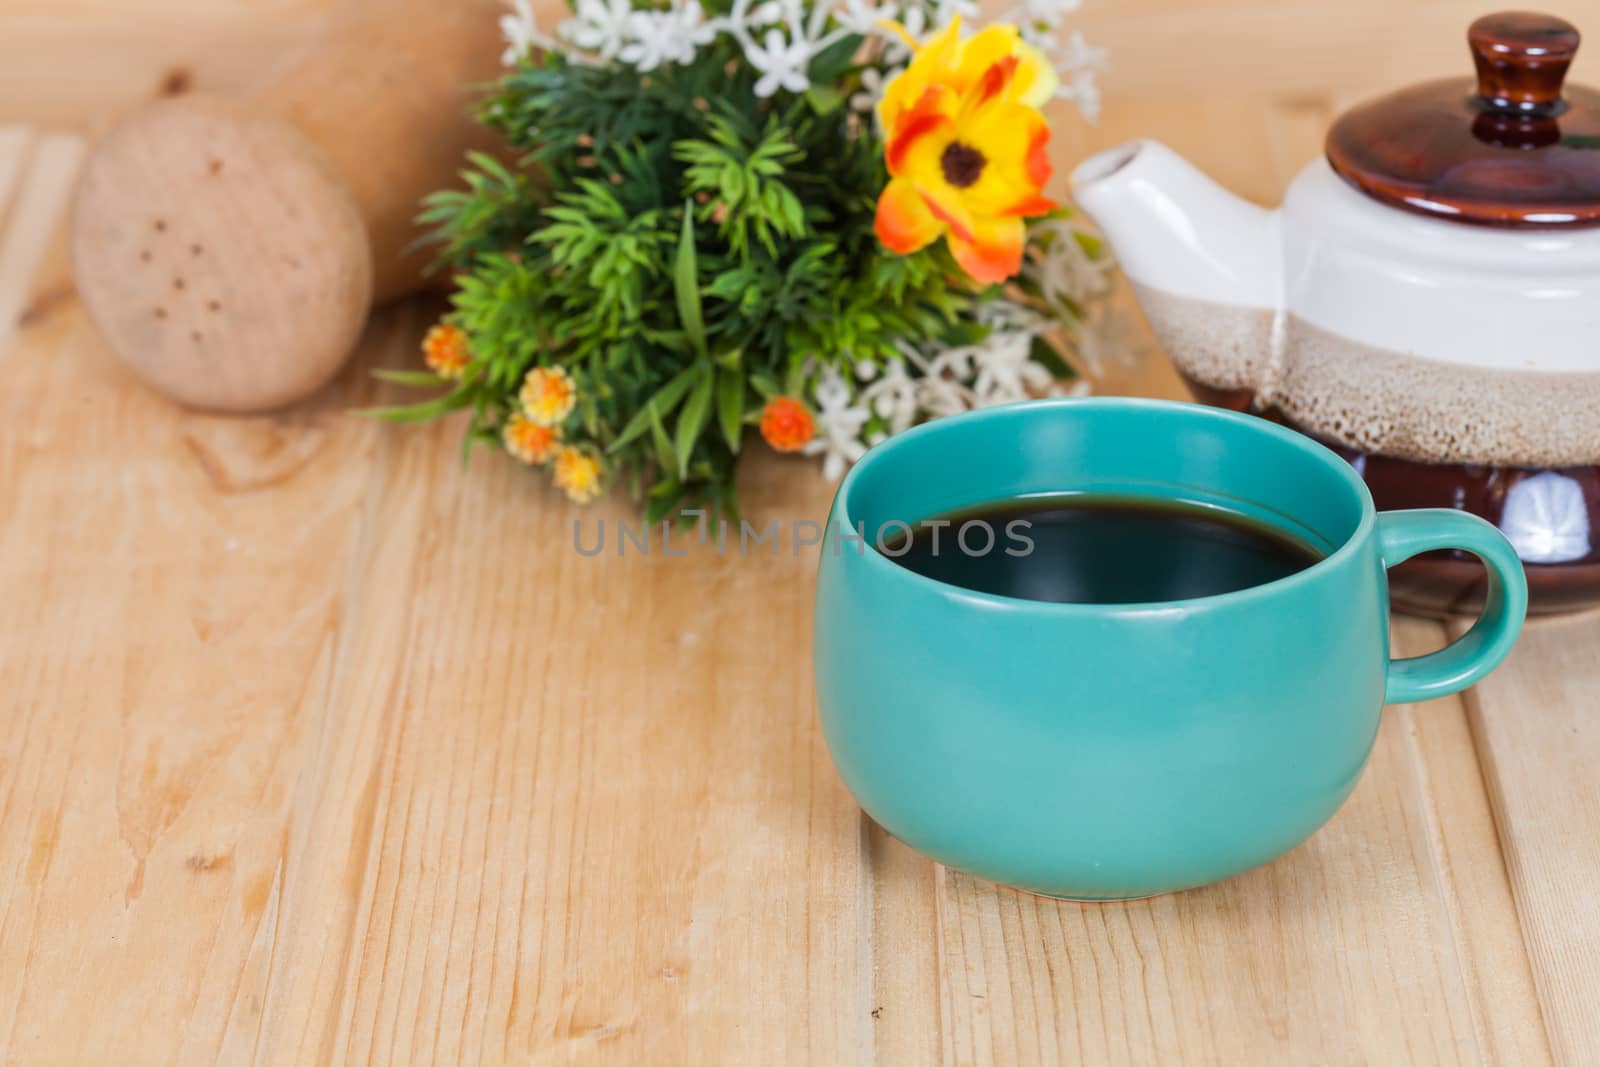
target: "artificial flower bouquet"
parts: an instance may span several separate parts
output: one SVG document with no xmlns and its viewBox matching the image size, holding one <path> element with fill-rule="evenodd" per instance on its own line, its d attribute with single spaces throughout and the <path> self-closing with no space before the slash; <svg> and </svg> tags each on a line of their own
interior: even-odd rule
<svg viewBox="0 0 1600 1067">
<path fill-rule="evenodd" d="M 1077 0 L 1031 0 L 1011 18 L 969 32 L 964 1 L 871 5 L 871 0 L 742 0 L 705 10 L 695 1 L 578 0 L 574 15 L 545 37 L 524 6 L 504 20 L 509 67 L 480 114 L 526 157 L 517 168 L 475 155 L 463 190 L 436 193 L 422 215 L 457 281 L 452 310 L 423 343 L 428 372 L 390 374 L 405 383 L 446 388 L 438 398 L 381 413 L 402 420 L 472 410 L 471 434 L 548 473 L 572 499 L 586 502 L 617 482 L 641 499 L 649 522 L 695 505 L 736 517 L 734 471 L 751 426 L 768 448 L 824 457 L 823 472 L 834 479 L 872 443 L 927 417 L 1064 390 L 1082 351 L 1087 305 L 1107 289 L 1109 263 L 1100 241 L 1048 195 L 1050 126 L 1040 107 L 1061 95 L 1093 114 L 1096 52 L 1061 30 L 1061 16 Z"/>
</svg>

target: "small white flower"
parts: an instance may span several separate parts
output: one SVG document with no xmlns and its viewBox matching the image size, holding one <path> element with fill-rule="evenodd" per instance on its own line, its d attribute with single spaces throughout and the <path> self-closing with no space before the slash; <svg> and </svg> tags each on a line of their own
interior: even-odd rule
<svg viewBox="0 0 1600 1067">
<path fill-rule="evenodd" d="M 1075 11 L 1081 7 L 1082 0 L 1022 0 L 1020 8 L 1026 22 L 1036 24 L 1042 24 L 1052 27 L 1059 26 L 1064 15 Z"/>
<path fill-rule="evenodd" d="M 617 56 L 626 43 L 633 13 L 630 0 L 577 0 L 575 16 L 562 23 L 557 32 L 561 38 L 577 48 L 593 54 L 603 61 L 609 61 Z"/>
<path fill-rule="evenodd" d="M 1087 71 L 1097 71 L 1105 69 L 1107 53 L 1105 49 L 1089 45 L 1084 39 L 1080 31 L 1073 31 L 1064 44 L 1058 44 L 1056 50 L 1060 57 L 1058 62 L 1059 68 L 1068 72 Z"/>
<path fill-rule="evenodd" d="M 917 379 L 917 405 L 926 416 L 934 418 L 961 412 L 974 406 L 976 398 L 966 384 L 973 375 L 971 347 L 962 346 L 943 350 L 925 365 L 923 377 Z"/>
<path fill-rule="evenodd" d="M 500 58 L 504 66 L 514 66 L 536 46 L 541 46 L 547 43 L 539 31 L 528 0 L 511 0 L 513 11 L 501 16 L 498 24 L 508 46 Z"/>
<path fill-rule="evenodd" d="M 975 310 L 974 317 L 981 324 L 997 329 L 1026 331 L 1035 334 L 1050 328 L 1051 322 L 1035 310 L 1007 299 L 997 299 L 980 303 Z"/>
<path fill-rule="evenodd" d="M 862 391 L 861 400 L 871 413 L 886 421 L 889 434 L 897 434 L 910 427 L 918 415 L 917 381 L 907 374 L 904 361 L 896 358 L 888 363 L 882 376 Z"/>
<path fill-rule="evenodd" d="M 1522 559 L 1531 563 L 1560 563 L 1585 558 L 1592 550 L 1591 531 L 1583 489 L 1576 480 L 1555 472 L 1547 471 L 1519 481 L 1507 493 L 1500 528 Z"/>
<path fill-rule="evenodd" d="M 742 23 L 737 21 L 739 8 L 735 8 L 736 25 L 750 28 L 759 28 L 788 21 L 793 21 L 799 17 L 798 12 L 790 9 L 794 6 L 779 0 L 766 0 L 749 11 Z"/>
<path fill-rule="evenodd" d="M 746 58 L 750 65 L 761 74 L 754 87 L 755 95 L 764 98 L 771 97 L 781 88 L 794 93 L 805 92 L 810 86 L 807 69 L 814 54 L 812 42 L 797 34 L 792 38 L 777 28 L 767 30 L 763 43 L 749 42 L 745 49 Z"/>
<path fill-rule="evenodd" d="M 657 68 L 675 52 L 675 46 L 670 37 L 670 13 L 655 11 L 630 11 L 626 23 L 625 34 L 629 42 L 618 51 L 618 58 L 641 72 L 647 72 Z"/>
<path fill-rule="evenodd" d="M 757 97 L 770 98 L 781 88 L 799 94 L 810 88 L 808 68 L 814 57 L 848 34 L 842 26 L 827 30 L 830 8 L 822 4 L 814 5 L 808 20 L 802 0 L 769 0 L 756 8 L 760 22 L 750 15 L 749 0 L 736 0 L 731 13 L 723 23 L 738 41 L 748 64 L 761 75 L 753 89 Z M 748 31 L 756 24 L 767 24 L 766 32 L 758 42 Z M 774 13 L 777 19 L 767 23 L 768 16 Z"/>
<path fill-rule="evenodd" d="M 618 58 L 641 72 L 650 72 L 664 63 L 688 64 L 693 62 L 698 49 L 714 39 L 718 30 L 718 24 L 706 21 L 699 0 L 688 0 L 688 3 L 677 3 L 668 11 L 632 11 L 625 24 L 625 33 L 629 40 L 617 53 Z"/>
<path fill-rule="evenodd" d="M 1054 379 L 1045 367 L 1031 359 L 1033 334 L 1024 332 L 996 331 L 978 345 L 973 346 L 973 361 L 978 371 L 972 385 L 976 406 L 982 407 L 1028 399 L 1049 387 Z"/>
<path fill-rule="evenodd" d="M 1088 379 L 1078 378 L 1069 387 L 1059 383 L 1053 384 L 1046 392 L 1049 397 L 1082 397 L 1092 394 L 1092 387 Z"/>
<path fill-rule="evenodd" d="M 1038 285 L 1045 301 L 1057 305 L 1067 302 L 1082 305 L 1091 297 L 1103 295 L 1110 290 L 1113 263 L 1109 256 L 1092 258 L 1079 240 L 1079 234 L 1088 232 L 1075 225 L 1073 219 L 1058 219 L 1033 226 L 1027 252 L 1026 275 Z"/>
<path fill-rule="evenodd" d="M 687 45 L 686 54 L 679 61 L 684 64 L 692 61 L 695 51 L 714 41 L 721 29 L 720 23 L 715 20 L 707 20 L 699 0 L 688 0 L 678 11 L 678 30 L 680 41 Z"/>
<path fill-rule="evenodd" d="M 877 7 L 869 0 L 846 0 L 843 8 L 835 12 L 835 17 L 840 24 L 852 33 L 867 35 L 871 34 L 879 28 L 879 23 L 895 19 L 898 11 L 898 4 L 890 2 Z"/>
<path fill-rule="evenodd" d="M 927 375 L 930 379 L 948 376 L 960 382 L 969 381 L 974 374 L 973 359 L 973 350 L 971 346 L 957 346 L 944 349 L 936 354 L 927 366 Z"/>
<path fill-rule="evenodd" d="M 867 66 L 860 73 L 861 88 L 850 97 L 849 104 L 855 111 L 868 112 L 876 108 L 888 83 L 903 72 L 903 68 L 898 67 L 885 71 L 880 71 L 878 67 Z"/>
<path fill-rule="evenodd" d="M 1094 70 L 1081 70 L 1062 80 L 1055 93 L 1056 97 L 1073 102 L 1085 118 L 1092 123 L 1098 120 L 1101 107 L 1101 95 Z"/>
<path fill-rule="evenodd" d="M 942 29 L 949 25 L 957 16 L 969 21 L 977 18 L 980 12 L 978 0 L 935 0 L 933 7 L 933 23 L 935 29 Z"/>
<path fill-rule="evenodd" d="M 913 53 L 898 33 L 881 26 L 874 29 L 883 42 L 883 58 L 885 62 L 898 68 L 909 62 Z M 899 22 L 906 34 L 914 40 L 921 40 L 928 29 L 927 13 L 923 5 L 912 3 L 903 8 Z"/>
<path fill-rule="evenodd" d="M 1106 68 L 1106 53 L 1104 49 L 1088 45 L 1079 31 L 1074 31 L 1064 44 L 1055 41 L 1053 51 L 1058 55 L 1055 64 L 1061 76 L 1061 83 L 1056 92 L 1057 97 L 1073 101 L 1087 120 L 1094 121 L 1099 116 L 1100 94 L 1095 75 Z"/>
<path fill-rule="evenodd" d="M 968 410 L 973 406 L 970 392 L 958 382 L 939 375 L 931 375 L 917 380 L 917 403 L 919 408 L 927 417 L 934 418 L 955 414 Z"/>
<path fill-rule="evenodd" d="M 822 370 L 813 390 L 817 411 L 817 434 L 804 448 L 805 455 L 824 455 L 823 476 L 830 481 L 837 481 L 848 466 L 861 458 L 867 447 L 860 437 L 862 429 L 869 416 L 868 411 L 851 403 L 850 387 L 834 368 L 828 366 Z"/>
</svg>

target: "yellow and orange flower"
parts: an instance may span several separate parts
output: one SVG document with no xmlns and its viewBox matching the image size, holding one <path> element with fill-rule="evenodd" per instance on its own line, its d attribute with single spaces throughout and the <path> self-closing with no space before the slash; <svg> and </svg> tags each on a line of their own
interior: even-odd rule
<svg viewBox="0 0 1600 1067">
<path fill-rule="evenodd" d="M 760 434 L 772 448 L 780 452 L 797 452 L 815 436 L 815 426 L 813 416 L 803 404 L 791 397 L 781 396 L 769 401 L 764 407 L 760 423 Z"/>
<path fill-rule="evenodd" d="M 541 426 L 551 427 L 557 425 L 569 415 L 575 406 L 577 395 L 576 385 L 568 372 L 562 367 L 534 367 L 525 377 L 519 396 L 521 406 L 528 419 Z"/>
<path fill-rule="evenodd" d="M 502 431 L 504 445 L 509 453 L 525 464 L 542 465 L 550 459 L 560 442 L 560 433 L 556 428 L 538 425 L 519 412 L 511 414 Z"/>
<path fill-rule="evenodd" d="M 422 344 L 426 364 L 439 377 L 447 379 L 459 378 L 471 358 L 466 333 L 454 324 L 442 323 L 431 328 L 426 335 Z"/>
<path fill-rule="evenodd" d="M 603 470 L 599 461 L 590 451 L 579 447 L 563 446 L 556 452 L 554 460 L 554 482 L 573 502 L 588 503 L 600 494 Z"/>
<path fill-rule="evenodd" d="M 1058 84 L 1053 69 L 1036 50 L 1021 40 L 1015 25 L 994 25 L 963 41 L 958 17 L 940 34 L 918 48 L 911 65 L 888 85 L 878 111 L 887 142 L 886 161 L 892 179 L 878 201 L 875 229 L 884 246 L 901 255 L 917 251 L 943 235 L 961 268 L 984 285 L 1003 281 L 1020 271 L 1026 234 L 1025 218 L 1053 211 L 1057 205 L 1041 193 L 1053 170 L 1047 152 L 1050 129 L 1039 108 Z"/>
</svg>

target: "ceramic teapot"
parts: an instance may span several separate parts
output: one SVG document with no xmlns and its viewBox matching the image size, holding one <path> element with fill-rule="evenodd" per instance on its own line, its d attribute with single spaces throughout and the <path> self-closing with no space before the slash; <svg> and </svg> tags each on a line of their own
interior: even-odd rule
<svg viewBox="0 0 1600 1067">
<path fill-rule="evenodd" d="M 1380 508 L 1443 506 L 1473 510 L 1501 527 L 1526 563 L 1535 611 L 1553 612 L 1600 602 L 1600 92 L 1561 84 L 1580 39 L 1574 26 L 1554 17 L 1514 12 L 1480 18 L 1467 33 L 1478 75 L 1422 84 L 1356 107 L 1339 118 L 1327 134 L 1326 153 L 1298 173 L 1278 210 L 1262 209 L 1227 192 L 1159 143 L 1139 141 L 1091 157 L 1072 175 L 1076 200 L 1104 229 L 1153 328 L 1199 400 L 1273 416 L 1341 451 L 1362 472 Z M 1472 609 L 1483 599 L 1483 571 L 1467 556 L 1416 559 L 1395 575 L 1395 602 L 1428 613 Z"/>
</svg>

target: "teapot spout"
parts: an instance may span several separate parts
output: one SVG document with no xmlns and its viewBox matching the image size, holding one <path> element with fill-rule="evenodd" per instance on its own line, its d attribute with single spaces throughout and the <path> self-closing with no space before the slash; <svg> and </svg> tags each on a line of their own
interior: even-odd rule
<svg viewBox="0 0 1600 1067">
<path fill-rule="evenodd" d="M 1233 195 L 1159 142 L 1143 140 L 1102 152 L 1079 165 L 1071 177 L 1075 201 L 1102 227 L 1157 336 L 1201 399 L 1243 408 L 1260 389 L 1273 357 L 1276 320 L 1283 289 L 1279 214 Z"/>
</svg>

